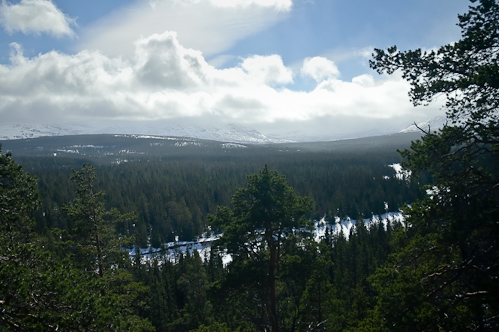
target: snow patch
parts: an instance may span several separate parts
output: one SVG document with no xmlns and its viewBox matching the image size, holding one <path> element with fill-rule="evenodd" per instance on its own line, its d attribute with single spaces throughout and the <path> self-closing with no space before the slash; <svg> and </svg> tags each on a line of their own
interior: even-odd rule
<svg viewBox="0 0 499 332">
<path fill-rule="evenodd" d="M 142 261 L 147 261 L 155 258 L 162 262 L 163 258 L 175 263 L 180 254 L 191 254 L 197 250 L 203 262 L 210 257 L 211 247 L 212 242 L 220 238 L 221 234 L 212 234 L 202 236 L 195 241 L 177 241 L 166 243 L 160 248 L 155 248 L 151 247 L 138 249 L 134 248 L 128 250 L 131 259 L 139 252 Z M 341 220 L 337 216 L 333 222 L 327 221 L 324 216 L 322 219 L 314 221 L 313 236 L 316 242 L 319 242 L 326 237 L 327 229 L 332 236 L 338 236 L 342 234 L 348 239 L 352 229 L 356 226 L 358 221 L 347 217 Z M 386 230 L 388 224 L 392 225 L 399 223 L 405 226 L 405 219 L 402 212 L 388 212 L 380 216 L 375 214 L 370 218 L 362 220 L 367 228 L 374 224 L 382 224 Z M 231 255 L 226 254 L 222 255 L 223 264 L 226 265 L 232 261 Z"/>
<path fill-rule="evenodd" d="M 400 164 L 398 163 L 393 163 L 395 164 L 387 165 L 395 170 L 396 174 L 396 178 L 400 180 L 404 180 L 408 181 L 409 180 L 412 173 L 410 170 L 404 170 Z"/>
</svg>

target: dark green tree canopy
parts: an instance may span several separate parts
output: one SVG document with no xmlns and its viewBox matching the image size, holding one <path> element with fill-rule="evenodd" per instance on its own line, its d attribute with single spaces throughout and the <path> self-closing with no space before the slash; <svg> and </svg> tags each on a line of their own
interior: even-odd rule
<svg viewBox="0 0 499 332">
<path fill-rule="evenodd" d="M 400 71 L 412 86 L 410 96 L 414 104 L 424 104 L 443 94 L 447 101 L 445 106 L 449 123 L 438 131 L 427 131 L 425 136 L 411 145 L 411 149 L 401 152 L 406 161 L 402 165 L 416 174 L 423 170 L 431 175 L 433 183 L 425 188 L 429 194 L 406 209 L 408 227 L 405 234 L 407 246 L 401 248 L 393 258 L 393 265 L 379 271 L 372 280 L 380 292 L 378 308 L 387 327 L 397 326 L 402 330 L 465 330 L 497 330 L 499 313 L 497 278 L 499 271 L 499 142 L 498 108 L 499 104 L 499 3 L 494 0 L 471 0 L 470 12 L 458 16 L 462 34 L 462 40 L 441 47 L 438 51 L 411 50 L 400 53 L 395 46 L 385 51 L 376 49 L 370 64 L 378 73 Z M 396 314 L 387 315 L 383 311 Z"/>
<path fill-rule="evenodd" d="M 238 189 L 234 195 L 232 201 L 233 209 L 223 206 L 219 208 L 217 214 L 210 219 L 211 225 L 221 231 L 223 235 L 219 241 L 220 245 L 226 247 L 231 255 L 255 258 L 259 257 L 260 251 L 268 249 L 265 244 L 275 246 L 280 246 L 282 242 L 288 240 L 295 234 L 301 234 L 299 230 L 309 224 L 304 215 L 311 210 L 311 201 L 307 198 L 297 196 L 294 191 L 287 183 L 284 176 L 266 166 L 258 173 L 247 177 L 247 187 Z"/>
<path fill-rule="evenodd" d="M 238 189 L 232 199 L 233 210 L 228 207 L 219 207 L 218 213 L 210 218 L 211 225 L 220 230 L 223 234 L 217 245 L 222 248 L 226 249 L 233 259 L 230 268 L 242 288 L 254 293 L 259 300 L 252 306 L 261 308 L 260 312 L 255 312 L 253 318 L 255 326 L 259 329 L 270 329 L 274 332 L 281 330 L 285 324 L 280 310 L 283 304 L 280 288 L 280 284 L 290 279 L 281 269 L 284 259 L 292 256 L 300 240 L 312 235 L 304 228 L 309 224 L 304 215 L 311 210 L 311 201 L 304 197 L 297 196 L 294 191 L 287 183 L 284 176 L 266 166 L 258 173 L 247 177 L 247 187 Z"/>
<path fill-rule="evenodd" d="M 454 123 L 467 123 L 475 125 L 483 124 L 487 121 L 492 121 L 497 127 L 497 109 L 499 105 L 499 65 L 498 61 L 499 51 L 499 4 L 494 0 L 470 0 L 477 5 L 470 7 L 469 12 L 458 16 L 459 20 L 458 26 L 462 29 L 462 39 L 454 43 L 442 46 L 436 51 L 423 51 L 419 49 L 400 52 L 395 45 L 385 50 L 375 49 L 370 65 L 374 69 L 380 74 L 385 72 L 391 74 L 400 70 L 403 76 L 412 86 L 410 93 L 411 100 L 416 105 L 428 103 L 443 94 L 447 99 L 447 117 Z"/>
<path fill-rule="evenodd" d="M 74 251 L 75 260 L 79 260 L 84 268 L 95 272 L 95 266 L 97 262 L 97 272 L 102 278 L 105 270 L 110 270 L 115 267 L 122 267 L 122 264 L 128 264 L 127 255 L 121 248 L 128 246 L 133 242 L 133 238 L 124 234 L 117 234 L 117 224 L 135 220 L 136 214 L 132 213 L 122 214 L 115 209 L 107 210 L 104 204 L 104 192 L 95 190 L 95 184 L 97 177 L 95 168 L 85 163 L 79 171 L 73 170 L 72 180 L 77 184 L 76 195 L 73 201 L 63 207 L 70 221 L 70 230 L 67 237 Z"/>
<path fill-rule="evenodd" d="M 16 232 L 30 232 L 34 226 L 34 221 L 29 217 L 32 212 L 39 204 L 37 185 L 36 178 L 25 171 L 22 166 L 15 163 L 10 152 L 2 154 L 0 144 L 0 232 L 4 234 Z"/>
<path fill-rule="evenodd" d="M 54 231 L 61 235 L 50 240 L 45 236 L 35 232 L 35 224 L 31 215 L 39 204 L 36 179 L 13 161 L 10 153 L 4 154 L 0 152 L 0 331 L 149 331 L 153 328 L 148 321 L 136 315 L 136 300 L 138 295 L 145 291 L 144 287 L 132 279 L 130 274 L 125 268 L 131 264 L 128 255 L 121 247 L 122 242 L 113 231 L 99 198 L 102 195 L 94 195 L 91 184 L 95 177 L 94 169 L 86 165 L 81 172 L 74 172 L 79 187 L 75 201 L 67 206 L 69 216 L 72 217 L 79 234 L 65 234 Z M 59 256 L 48 248 L 61 247 L 65 249 Z"/>
</svg>

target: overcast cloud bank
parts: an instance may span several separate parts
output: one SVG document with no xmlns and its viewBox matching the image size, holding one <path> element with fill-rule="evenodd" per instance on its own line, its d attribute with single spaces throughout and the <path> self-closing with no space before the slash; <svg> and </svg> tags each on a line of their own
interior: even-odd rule
<svg viewBox="0 0 499 332">
<path fill-rule="evenodd" d="M 109 126 L 115 122 L 167 124 L 177 121 L 215 126 L 230 123 L 240 123 L 267 134 L 278 133 L 316 135 L 319 130 L 333 132 L 337 136 L 345 136 L 350 132 L 370 132 L 374 127 L 384 127 L 384 131 L 399 131 L 410 123 L 430 119 L 440 114 L 439 105 L 434 105 L 416 113 L 407 96 L 409 85 L 398 76 L 380 77 L 365 74 L 344 81 L 335 63 L 326 57 L 306 57 L 299 66 L 284 63 L 280 54 L 252 55 L 239 59 L 236 65 L 219 69 L 206 60 L 205 53 L 218 52 L 231 43 L 274 23 L 292 10 L 292 2 L 288 0 L 244 0 L 234 1 L 212 0 L 156 0 L 145 4 L 141 2 L 127 8 L 95 25 L 81 45 L 90 46 L 72 54 L 53 51 L 30 57 L 24 56 L 22 44 L 12 43 L 9 63 L 0 67 L 0 115 L 3 123 L 96 124 Z M 50 0 L 22 0 L 17 6 L 4 1 L 1 5 L 2 24 L 7 31 L 20 31 L 24 33 L 48 33 L 58 37 L 74 35 L 71 26 L 75 22 L 63 14 Z M 167 10 L 188 15 L 181 19 L 168 16 L 170 25 L 178 24 L 179 32 L 168 30 L 141 36 L 133 41 L 123 40 L 119 36 L 131 37 L 130 30 L 146 19 L 152 23 L 142 31 L 159 29 L 156 20 L 163 19 Z M 118 39 L 114 45 L 124 45 L 132 50 L 131 54 L 113 55 L 120 47 L 108 52 L 101 44 L 109 44 L 113 36 Z M 315 82 L 312 88 L 306 90 L 295 87 L 296 79 L 308 79 Z M 203 12 L 199 8 L 225 14 L 221 16 L 209 15 L 196 21 L 193 17 Z M 202 33 L 195 38 L 189 35 L 190 29 Z M 29 19 L 34 10 L 38 11 L 36 20 Z M 117 23 L 117 15 L 121 15 L 124 23 Z M 185 46 L 180 39 L 199 48 Z M 98 31 L 105 31 L 100 38 L 94 36 Z M 227 31 L 218 35 L 224 25 Z"/>
</svg>

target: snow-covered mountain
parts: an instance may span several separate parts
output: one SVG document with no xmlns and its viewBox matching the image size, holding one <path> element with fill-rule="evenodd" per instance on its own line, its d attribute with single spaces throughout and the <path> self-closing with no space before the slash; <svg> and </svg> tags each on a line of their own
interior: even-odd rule
<svg viewBox="0 0 499 332">
<path fill-rule="evenodd" d="M 420 130 L 429 131 L 434 131 L 441 128 L 445 125 L 447 121 L 446 117 L 440 116 L 436 117 L 431 120 L 420 122 L 416 124 L 413 124 L 406 128 L 400 131 L 400 133 L 417 132 L 422 131 Z"/>
<path fill-rule="evenodd" d="M 22 139 L 49 136 L 82 135 L 89 134 L 133 134 L 144 135 L 165 136 L 186 137 L 219 141 L 241 143 L 270 143 L 287 142 L 288 140 L 277 138 L 269 138 L 256 130 L 239 124 L 228 124 L 218 127 L 213 126 L 187 125 L 178 124 L 165 126 L 150 124 L 146 125 L 142 124 L 132 126 L 128 125 L 100 126 L 64 126 L 39 124 L 31 125 L 0 125 L 0 140 Z"/>
<path fill-rule="evenodd" d="M 287 130 L 285 128 L 271 129 L 265 134 L 253 128 L 240 124 L 232 123 L 217 125 L 209 124 L 181 122 L 157 123 L 152 122 L 136 123 L 115 123 L 111 125 L 55 125 L 39 124 L 29 125 L 25 124 L 10 125 L 0 124 L 0 140 L 22 139 L 49 136 L 81 135 L 90 134 L 108 134 L 166 136 L 185 137 L 227 142 L 260 144 L 265 143 L 306 142 L 328 141 L 386 135 L 400 133 L 419 132 L 418 128 L 435 130 L 442 127 L 445 122 L 445 117 L 438 117 L 433 119 L 408 126 L 408 123 L 397 125 L 388 125 L 374 128 L 370 130 L 351 131 L 347 134 L 330 131 L 319 131 L 306 133 L 295 128 Z"/>
<path fill-rule="evenodd" d="M 19 124 L 11 125 L 4 125 L 0 124 L 0 140 L 21 139 L 49 136 L 77 135 L 85 134 L 85 128 L 80 128 L 63 126 L 53 125 L 36 124 L 32 125 L 23 125 Z"/>
</svg>

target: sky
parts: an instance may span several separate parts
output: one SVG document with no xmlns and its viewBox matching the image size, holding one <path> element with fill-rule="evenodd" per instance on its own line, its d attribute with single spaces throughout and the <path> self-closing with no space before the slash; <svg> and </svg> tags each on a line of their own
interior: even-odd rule
<svg viewBox="0 0 499 332">
<path fill-rule="evenodd" d="M 0 124 L 47 124 L 101 126 L 165 125 L 183 123 L 215 126 L 230 123 L 241 124 L 265 133 L 312 134 L 322 131 L 347 136 L 362 132 L 375 132 L 381 128 L 394 130 L 444 114 L 441 100 L 426 107 L 414 108 L 408 97 L 409 85 L 398 75 L 379 75 L 368 67 L 373 49 L 396 45 L 402 50 L 421 48 L 427 51 L 458 40 L 457 14 L 467 12 L 468 0 L 425 0 L 411 1 L 389 0 L 93 0 L 80 1 L 60 0 L 0 0 Z"/>
</svg>

